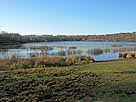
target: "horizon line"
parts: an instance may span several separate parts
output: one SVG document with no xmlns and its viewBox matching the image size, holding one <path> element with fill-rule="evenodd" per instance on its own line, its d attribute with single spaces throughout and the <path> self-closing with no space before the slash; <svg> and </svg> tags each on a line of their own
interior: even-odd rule
<svg viewBox="0 0 136 102">
<path fill-rule="evenodd" d="M 17 33 L 21 35 L 51 35 L 55 36 L 60 35 L 70 36 L 74 36 L 87 35 L 106 35 L 115 34 L 119 34 L 123 33 L 121 34 L 125 33 L 123 34 L 128 33 L 135 33 L 135 31 L 124 32 L 120 32 L 106 33 L 101 33 L 97 34 L 99 33 L 95 34 L 97 33 L 92 34 L 86 33 L 42 33 L 40 34 L 36 33 L 38 34 L 34 33 L 36 34 L 32 33 L 34 34 L 31 33 L 27 34 L 29 33 L 17 32 L 12 32 L 4 31 L 0 31 L 1 34 L 2 32 L 9 33 Z"/>
</svg>

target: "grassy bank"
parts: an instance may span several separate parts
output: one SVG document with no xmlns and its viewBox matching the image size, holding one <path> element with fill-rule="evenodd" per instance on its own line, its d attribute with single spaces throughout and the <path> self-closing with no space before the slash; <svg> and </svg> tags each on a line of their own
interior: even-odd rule
<svg viewBox="0 0 136 102">
<path fill-rule="evenodd" d="M 80 66 L 58 67 L 35 68 L 18 69 L 2 71 L 0 73 L 0 101 L 5 102 L 59 102 L 136 102 L 136 63 L 136 59 L 127 59 L 118 61 L 102 62 L 98 62 Z"/>
<path fill-rule="evenodd" d="M 16 56 L 12 56 L 12 58 L 8 59 L 0 59 L 0 70 L 3 69 L 3 70 L 12 69 L 12 70 L 15 69 L 21 69 L 34 68 L 41 67 L 39 68 L 52 67 L 57 67 L 72 66 L 79 65 L 77 66 L 85 64 L 94 63 L 95 61 L 94 59 L 88 56 L 71 56 L 67 57 L 63 56 L 54 56 L 50 57 L 48 56 L 39 56 L 27 58 L 17 58 Z"/>
</svg>

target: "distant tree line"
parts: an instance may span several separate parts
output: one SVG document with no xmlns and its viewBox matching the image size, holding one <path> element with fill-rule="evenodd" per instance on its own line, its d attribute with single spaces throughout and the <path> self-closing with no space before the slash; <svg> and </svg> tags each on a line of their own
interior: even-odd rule
<svg viewBox="0 0 136 102">
<path fill-rule="evenodd" d="M 19 33 L 15 33 L 1 32 L 0 35 L 0 44 L 18 44 L 30 42 L 45 42 L 60 41 L 123 41 L 136 42 L 136 32 L 128 33 L 122 33 L 114 34 L 98 35 L 56 35 L 58 36 L 50 35 L 20 35 Z"/>
</svg>

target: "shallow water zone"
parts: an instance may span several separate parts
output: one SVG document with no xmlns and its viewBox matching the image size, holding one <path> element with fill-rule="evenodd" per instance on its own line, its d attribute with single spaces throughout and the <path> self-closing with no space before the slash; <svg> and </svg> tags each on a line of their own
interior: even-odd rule
<svg viewBox="0 0 136 102">
<path fill-rule="evenodd" d="M 95 60 L 99 61 L 104 60 L 108 60 L 119 59 L 119 52 L 134 51 L 136 51 L 136 42 L 100 42 L 82 41 L 60 41 L 58 42 L 42 42 L 30 43 L 26 43 L 19 46 L 21 47 L 16 48 L 16 47 L 11 49 L 10 47 L 6 49 L 0 49 L 0 58 L 3 59 L 8 59 L 14 56 L 18 57 L 19 58 L 27 58 L 35 56 L 41 56 L 45 55 L 52 56 L 76 56 L 85 55 L 93 57 Z"/>
</svg>

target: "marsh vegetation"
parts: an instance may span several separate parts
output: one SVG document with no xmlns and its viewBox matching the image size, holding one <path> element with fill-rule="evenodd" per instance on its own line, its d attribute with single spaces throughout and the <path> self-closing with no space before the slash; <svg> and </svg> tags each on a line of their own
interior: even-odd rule
<svg viewBox="0 0 136 102">
<path fill-rule="evenodd" d="M 0 49 L 0 58 L 3 59 L 9 59 L 13 56 L 15 56 L 19 58 L 28 58 L 36 56 L 51 56 L 49 57 L 60 56 L 68 57 L 73 56 L 87 56 L 94 57 L 92 58 L 99 61 L 102 60 L 106 60 L 119 59 L 119 53 L 124 52 L 130 52 L 134 51 L 135 53 L 136 49 L 135 42 L 91 42 L 77 41 L 73 41 L 69 42 L 67 41 L 64 41 L 60 42 L 45 42 L 33 43 L 29 43 L 23 44 L 17 47 L 11 48 Z M 132 46 L 127 46 L 130 45 Z"/>
</svg>

